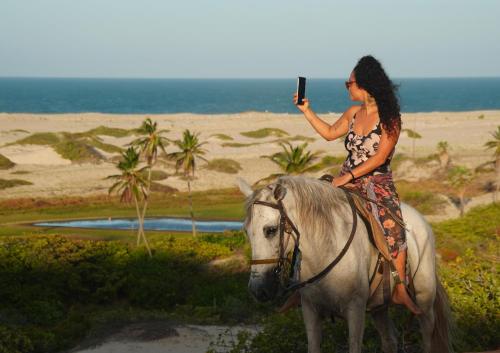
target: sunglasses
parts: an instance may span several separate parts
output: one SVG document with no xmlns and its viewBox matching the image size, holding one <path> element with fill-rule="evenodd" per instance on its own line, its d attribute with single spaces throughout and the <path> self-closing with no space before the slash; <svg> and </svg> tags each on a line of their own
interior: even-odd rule
<svg viewBox="0 0 500 353">
<path fill-rule="evenodd" d="M 345 86 L 348 91 L 350 87 L 350 86 L 357 81 L 345 81 Z"/>
</svg>

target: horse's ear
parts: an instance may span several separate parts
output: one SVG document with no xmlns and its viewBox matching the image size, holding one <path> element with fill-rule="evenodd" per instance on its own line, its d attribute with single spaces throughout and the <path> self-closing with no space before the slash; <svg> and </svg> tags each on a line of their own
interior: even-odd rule
<svg viewBox="0 0 500 353">
<path fill-rule="evenodd" d="M 241 192 L 247 197 L 253 194 L 253 191 L 250 185 L 242 178 L 238 177 L 237 180 L 238 185 Z"/>
<path fill-rule="evenodd" d="M 287 192 L 287 190 L 285 187 L 278 183 L 274 189 L 273 195 L 274 193 L 274 198 L 278 201 L 283 200 Z"/>
</svg>

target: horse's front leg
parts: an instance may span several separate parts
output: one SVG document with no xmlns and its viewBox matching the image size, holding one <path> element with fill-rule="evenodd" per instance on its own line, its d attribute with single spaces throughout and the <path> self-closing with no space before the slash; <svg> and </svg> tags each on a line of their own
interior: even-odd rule
<svg viewBox="0 0 500 353">
<path fill-rule="evenodd" d="M 320 347 L 322 334 L 321 329 L 321 320 L 320 316 L 318 312 L 312 303 L 307 300 L 303 295 L 301 302 L 302 306 L 302 310 L 305 326 L 308 342 L 308 353 L 320 353 Z"/>
<path fill-rule="evenodd" d="M 361 299 L 355 298 L 348 305 L 346 313 L 346 317 L 348 325 L 349 333 L 349 353 L 360 353 L 362 348 L 363 334 L 364 333 L 365 319 L 366 302 Z"/>
</svg>

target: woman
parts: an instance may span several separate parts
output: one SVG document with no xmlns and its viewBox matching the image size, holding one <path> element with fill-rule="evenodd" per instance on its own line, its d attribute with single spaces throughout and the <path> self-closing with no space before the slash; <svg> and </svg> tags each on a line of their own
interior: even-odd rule
<svg viewBox="0 0 500 353">
<path fill-rule="evenodd" d="M 347 109 L 332 126 L 319 118 L 312 110 L 308 99 L 303 99 L 304 105 L 296 105 L 315 130 L 329 142 L 345 135 L 345 146 L 348 152 L 348 156 L 343 164 L 340 175 L 333 180 L 333 185 L 353 187 L 366 196 L 382 203 L 396 215 L 401 217 L 400 202 L 394 186 L 390 164 L 401 129 L 401 119 L 399 103 L 395 93 L 395 87 L 378 61 L 373 56 L 364 56 L 358 62 L 345 85 L 349 92 L 350 100 L 362 102 L 362 105 L 354 105 Z M 407 248 L 405 232 L 404 228 L 394 221 L 385 208 L 368 203 L 367 207 L 373 212 L 383 228 L 389 249 L 394 261 L 400 279 L 406 279 L 405 268 Z M 407 293 L 404 283 L 400 282 L 396 286 L 391 300 L 397 304 L 402 304 L 415 314 L 421 314 L 420 310 Z M 293 103 L 297 104 L 297 98 L 295 94 Z"/>
</svg>

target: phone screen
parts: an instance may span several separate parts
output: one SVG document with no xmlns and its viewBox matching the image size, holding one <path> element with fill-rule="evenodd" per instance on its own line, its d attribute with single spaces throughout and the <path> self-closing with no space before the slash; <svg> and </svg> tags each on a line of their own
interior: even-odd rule
<svg viewBox="0 0 500 353">
<path fill-rule="evenodd" d="M 303 100 L 305 96 L 306 78 L 304 77 L 300 77 L 299 75 L 297 82 L 297 94 L 298 98 L 297 101 L 297 105 L 303 105 Z"/>
</svg>

